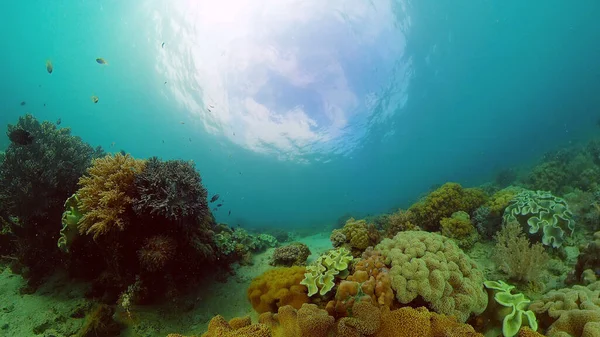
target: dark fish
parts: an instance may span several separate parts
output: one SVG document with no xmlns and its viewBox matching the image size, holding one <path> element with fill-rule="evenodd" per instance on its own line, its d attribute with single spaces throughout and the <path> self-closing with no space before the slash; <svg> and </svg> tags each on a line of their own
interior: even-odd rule
<svg viewBox="0 0 600 337">
<path fill-rule="evenodd" d="M 236 135 L 234 131 L 233 134 L 234 137 Z"/>
<path fill-rule="evenodd" d="M 218 204 L 217 207 L 217 208 L 222 206 L 222 204 Z"/>
<path fill-rule="evenodd" d="M 93 95 L 92 97 L 91 95 L 91 99 L 94 104 L 98 103 L 99 99 L 97 96 Z"/>
<path fill-rule="evenodd" d="M 60 125 L 61 123 L 61 119 L 60 118 L 56 121 L 56 125 Z"/>
<path fill-rule="evenodd" d="M 162 140 L 163 145 L 164 144 L 164 140 Z"/>
<path fill-rule="evenodd" d="M 9 133 L 9 139 L 14 143 L 20 145 L 28 145 L 32 143 L 34 139 L 34 138 L 29 132 L 22 129 L 16 129 Z"/>
<path fill-rule="evenodd" d="M 213 111 L 209 108 L 207 108 L 208 112 L 212 112 Z"/>
<path fill-rule="evenodd" d="M 231 210 L 229 210 L 228 215 L 231 215 Z"/>
<path fill-rule="evenodd" d="M 165 86 L 167 83 L 167 81 L 165 81 L 164 84 Z"/>
<path fill-rule="evenodd" d="M 120 154 L 124 156 L 126 156 L 126 152 L 124 150 L 120 150 Z"/>
<path fill-rule="evenodd" d="M 26 103 L 27 102 L 23 101 L 19 104 L 22 106 L 26 105 Z"/>
<path fill-rule="evenodd" d="M 210 203 L 217 201 L 219 198 L 220 197 L 219 194 L 215 194 L 210 200 Z"/>
<path fill-rule="evenodd" d="M 46 68 L 48 73 L 51 74 L 52 74 L 53 70 L 53 66 L 51 61 L 49 60 L 47 60 L 46 63 Z"/>
<path fill-rule="evenodd" d="M 43 106 L 46 107 L 46 103 L 44 103 Z"/>
<path fill-rule="evenodd" d="M 161 46 L 161 48 L 164 48 L 165 44 L 164 41 Z"/>
<path fill-rule="evenodd" d="M 107 65 L 108 63 L 105 59 L 101 58 L 97 58 L 96 61 L 98 64 Z"/>
</svg>

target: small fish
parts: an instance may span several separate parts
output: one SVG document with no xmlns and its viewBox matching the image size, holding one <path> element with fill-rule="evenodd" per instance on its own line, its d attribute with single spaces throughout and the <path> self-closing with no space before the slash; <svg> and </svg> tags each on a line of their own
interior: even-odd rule
<svg viewBox="0 0 600 337">
<path fill-rule="evenodd" d="M 116 143 L 114 142 L 112 142 L 110 146 L 111 148 L 115 146 Z"/>
<path fill-rule="evenodd" d="M 61 118 L 60 118 L 56 121 L 56 125 L 60 125 L 62 121 L 61 122 Z"/>
<path fill-rule="evenodd" d="M 189 140 L 190 143 L 192 141 L 190 137 Z"/>
<path fill-rule="evenodd" d="M 236 135 L 234 131 L 233 134 L 234 137 Z"/>
<path fill-rule="evenodd" d="M 165 81 L 164 84 L 165 86 L 167 83 L 167 81 Z"/>
<path fill-rule="evenodd" d="M 46 63 L 46 69 L 49 74 L 52 74 L 53 70 L 53 65 L 51 61 L 49 60 L 47 60 Z"/>
<path fill-rule="evenodd" d="M 25 100 L 24 102 L 23 100 L 20 104 L 21 106 L 25 106 L 26 104 Z"/>
<path fill-rule="evenodd" d="M 229 210 L 228 214 L 230 217 L 231 213 L 231 210 Z"/>
<path fill-rule="evenodd" d="M 165 142 L 163 139 L 162 141 L 163 145 Z"/>
<path fill-rule="evenodd" d="M 46 107 L 46 103 L 44 103 L 43 106 Z"/>
<path fill-rule="evenodd" d="M 215 194 L 210 200 L 210 203 L 217 201 L 219 198 L 220 197 L 219 194 Z"/>
<path fill-rule="evenodd" d="M 179 123 L 182 124 L 182 125 L 186 123 L 182 121 Z"/>
<path fill-rule="evenodd" d="M 121 151 L 120 149 L 120 154 L 124 156 L 126 156 L 126 152 L 122 149 Z"/>
<path fill-rule="evenodd" d="M 92 94 L 91 99 L 94 104 L 98 103 L 99 99 L 97 96 L 93 95 Z"/>
<path fill-rule="evenodd" d="M 222 204 L 218 204 L 217 207 L 217 208 L 222 206 Z"/>
<path fill-rule="evenodd" d="M 99 64 L 104 65 L 108 65 L 108 63 L 105 59 L 101 58 L 97 58 L 96 61 Z"/>
<path fill-rule="evenodd" d="M 209 108 L 207 108 L 208 112 L 212 112 L 213 111 Z"/>
<path fill-rule="evenodd" d="M 14 143 L 20 145 L 29 145 L 33 142 L 34 138 L 28 131 L 21 129 L 15 129 L 9 133 L 9 139 Z"/>
<path fill-rule="evenodd" d="M 165 42 L 163 42 L 161 46 L 161 48 L 164 48 L 165 44 Z"/>
</svg>

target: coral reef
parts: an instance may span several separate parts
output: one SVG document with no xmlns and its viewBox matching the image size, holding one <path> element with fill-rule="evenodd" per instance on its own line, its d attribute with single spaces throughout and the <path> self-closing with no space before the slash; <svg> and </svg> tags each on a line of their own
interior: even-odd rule
<svg viewBox="0 0 600 337">
<path fill-rule="evenodd" d="M 275 312 L 282 306 L 289 305 L 297 309 L 301 307 L 303 303 L 308 303 L 309 299 L 306 286 L 301 284 L 306 268 L 297 266 L 287 268 L 283 267 L 270 270 L 266 272 L 252 281 L 247 291 L 247 296 L 253 307 L 258 313 L 271 312 Z"/>
<path fill-rule="evenodd" d="M 516 335 L 523 325 L 529 325 L 532 330 L 535 331 L 539 328 L 537 322 L 534 312 L 530 310 L 526 310 L 527 306 L 531 301 L 521 293 L 513 294 L 511 293 L 514 288 L 514 286 L 509 285 L 502 281 L 485 281 L 484 285 L 494 293 L 493 297 L 495 302 L 508 309 L 502 314 L 502 310 L 498 310 L 491 305 L 487 310 L 497 310 L 503 316 L 502 327 L 503 337 L 512 337 Z"/>
<path fill-rule="evenodd" d="M 78 192 L 80 203 L 80 208 L 84 215 L 79 221 L 79 229 L 82 234 L 91 234 L 95 239 L 110 232 L 123 231 L 128 222 L 126 214 L 131 207 L 133 200 L 131 194 L 136 175 L 143 171 L 146 161 L 135 159 L 129 155 L 123 155 L 118 153 L 94 160 L 86 175 L 80 178 L 79 182 L 80 188 Z"/>
<path fill-rule="evenodd" d="M 557 290 L 551 290 L 541 298 L 532 302 L 529 307 L 537 316 L 541 327 L 547 328 L 546 335 L 550 337 L 564 337 L 568 336 L 575 337 L 596 336 L 600 335 L 600 281 L 591 284 L 586 287 L 578 285 L 568 288 Z"/>
<path fill-rule="evenodd" d="M 442 218 L 440 221 L 441 233 L 445 236 L 456 240 L 458 245 L 463 248 L 471 248 L 478 238 L 477 233 L 471 221 L 469 214 L 463 211 L 459 211 L 452 214 L 452 216 L 448 218 Z"/>
<path fill-rule="evenodd" d="M 297 310 L 290 306 L 286 306 L 280 307 L 277 313 L 275 314 L 269 312 L 261 314 L 259 318 L 259 323 L 269 327 L 273 337 L 301 337 L 305 336 L 318 337 L 328 337 L 334 326 L 335 321 L 333 317 L 329 316 L 325 310 L 319 309 L 315 304 L 304 304 Z"/>
<path fill-rule="evenodd" d="M 305 265 L 306 261 L 308 257 L 311 253 L 307 245 L 299 242 L 295 242 L 288 245 L 276 248 L 273 253 L 270 264 L 277 266 L 300 266 Z"/>
<path fill-rule="evenodd" d="M 420 231 L 399 232 L 393 239 L 385 239 L 375 247 L 385 258 L 386 265 L 391 266 L 390 271 L 392 286 L 396 293 L 396 297 L 401 304 L 425 303 L 436 312 L 447 315 L 456 316 L 460 321 L 465 322 L 471 314 L 478 314 L 484 311 L 487 304 L 487 295 L 483 288 L 483 274 L 469 257 L 461 251 L 452 240 L 438 234 Z"/>
<path fill-rule="evenodd" d="M 453 183 L 446 183 L 409 208 L 414 217 L 412 223 L 420 227 L 430 231 L 438 231 L 441 218 L 449 217 L 454 213 L 460 211 L 464 211 L 470 214 L 487 201 L 487 196 L 484 191 L 476 188 L 462 188 L 461 184 Z"/>
<path fill-rule="evenodd" d="M 13 253 L 18 259 L 23 271 L 28 271 L 25 276 L 32 284 L 36 283 L 45 275 L 54 269 L 61 260 L 59 256 L 60 251 L 56 248 L 58 237 L 57 223 L 63 213 L 65 200 L 75 193 L 79 177 L 83 174 L 93 159 L 103 155 L 103 151 L 99 148 L 95 149 L 82 141 L 80 137 L 72 136 L 70 128 L 59 128 L 52 122 L 40 122 L 29 113 L 19 118 L 15 125 L 9 124 L 7 135 L 16 130 L 28 131 L 34 141 L 26 146 L 13 143 L 9 145 L 0 164 L 0 203 L 5 210 L 4 220 L 9 224 L 12 240 L 17 240 L 14 246 L 19 248 Z M 11 217 L 19 218 L 12 222 Z"/>
<path fill-rule="evenodd" d="M 600 232 L 596 232 L 593 236 L 593 241 L 588 242 L 583 248 L 580 253 L 578 257 L 576 265 L 574 269 L 573 274 L 574 278 L 578 281 L 582 278 L 584 270 L 588 269 L 597 270 L 600 268 Z"/>
<path fill-rule="evenodd" d="M 505 223 L 509 221 L 518 221 L 522 226 L 527 227 L 530 234 L 537 234 L 541 236 L 541 240 L 544 245 L 550 245 L 555 248 L 560 247 L 565 240 L 566 236 L 572 235 L 575 223 L 572 218 L 572 215 L 565 200 L 555 196 L 548 192 L 538 191 L 530 191 L 526 190 L 517 194 L 505 210 L 503 218 Z"/>
<path fill-rule="evenodd" d="M 145 243 L 138 252 L 141 267 L 145 270 L 153 272 L 163 270 L 169 261 L 172 260 L 175 255 L 177 243 L 173 238 L 165 235 L 158 235 L 146 239 Z"/>
<path fill-rule="evenodd" d="M 77 194 L 75 194 L 66 200 L 65 205 L 65 210 L 62 216 L 62 223 L 63 227 L 60 231 L 60 237 L 57 244 L 59 248 L 64 252 L 69 252 L 70 247 L 77 236 L 79 232 L 78 229 L 78 225 L 80 220 L 83 216 L 83 212 L 79 209 L 79 204 L 80 202 Z"/>
<path fill-rule="evenodd" d="M 327 303 L 326 309 L 331 316 L 338 317 L 347 316 L 356 301 L 369 300 L 376 306 L 382 306 L 391 307 L 394 300 L 394 294 L 391 285 L 391 279 L 389 275 L 389 269 L 385 264 L 383 256 L 370 248 L 363 254 L 363 258 L 354 267 L 354 273 L 350 275 L 338 285 L 335 298 Z"/>
<path fill-rule="evenodd" d="M 495 235 L 496 244 L 492 258 L 500 270 L 506 274 L 508 278 L 515 281 L 524 282 L 535 281 L 544 269 L 549 260 L 549 256 L 545 251 L 542 245 L 538 243 L 532 245 L 528 239 L 523 233 L 521 225 L 515 221 L 510 221 L 504 225 L 500 231 Z"/>
<path fill-rule="evenodd" d="M 319 256 L 319 258 L 312 264 L 306 268 L 305 278 L 300 282 L 308 288 L 308 296 L 312 296 L 317 293 L 322 296 L 328 293 L 335 285 L 335 278 L 345 278 L 348 274 L 349 264 L 353 259 L 348 250 L 342 247 L 334 250 L 331 250 Z"/>
<path fill-rule="evenodd" d="M 415 224 L 411 222 L 414 218 L 414 216 L 411 211 L 398 210 L 388 216 L 383 228 L 385 232 L 385 237 L 391 238 L 395 236 L 398 232 L 410 230 L 418 230 L 418 228 Z"/>
<path fill-rule="evenodd" d="M 366 220 L 356 220 L 353 218 L 349 218 L 342 229 L 337 229 L 333 230 L 330 238 L 334 247 L 344 246 L 350 250 L 354 256 L 359 256 L 367 247 L 376 245 L 380 240 L 380 234 L 373 224 L 367 224 Z"/>
<path fill-rule="evenodd" d="M 170 221 L 178 221 L 188 218 L 203 218 L 209 215 L 206 190 L 201 183 L 201 177 L 194 167 L 194 163 L 190 161 L 174 160 L 162 161 L 156 157 L 151 157 L 141 172 L 135 176 L 135 195 L 132 201 L 134 211 L 139 215 L 159 216 Z"/>
</svg>

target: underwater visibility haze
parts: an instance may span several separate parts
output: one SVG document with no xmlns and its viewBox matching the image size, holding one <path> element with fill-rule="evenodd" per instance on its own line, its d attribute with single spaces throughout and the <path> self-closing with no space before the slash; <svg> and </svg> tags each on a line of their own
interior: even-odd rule
<svg viewBox="0 0 600 337">
<path fill-rule="evenodd" d="M 598 1 L 284 0 L 98 0 L 58 1 L 24 0 L 4 5 L 0 18 L 4 41 L 0 123 L 8 135 L 0 139 L 0 253 L 3 270 L 0 335 L 25 336 L 14 317 L 40 310 L 42 293 L 49 296 L 55 316 L 34 320 L 28 336 L 164 336 L 172 332 L 222 337 L 241 326 L 258 333 L 246 336 L 300 336 L 307 331 L 287 326 L 269 313 L 321 317 L 323 336 L 395 336 L 394 319 L 403 315 L 432 315 L 449 326 L 492 336 L 515 336 L 522 325 L 548 336 L 559 336 L 564 323 L 581 312 L 561 316 L 547 311 L 558 290 L 585 292 L 595 306 L 587 322 L 600 322 L 600 300 L 592 292 L 598 290 L 600 231 L 600 34 Z M 424 280 L 405 275 L 417 266 L 445 271 Z M 218 313 L 229 319 L 251 314 L 254 325 L 211 320 Z M 495 323 L 492 312 L 501 306 L 515 308 L 512 316 Z M 426 260 L 429 253 L 450 256 L 442 262 Z M 381 322 L 363 329 L 349 320 Z M 413 286 L 431 282 L 429 291 Z M 71 293 L 60 287 L 76 282 Z M 376 318 L 360 315 L 369 312 L 382 313 Z M 165 299 L 174 299 L 164 315 Z M 425 311 L 398 311 L 423 306 Z M 423 254 L 410 250 L 423 244 Z M 57 277 L 54 269 L 68 272 Z"/>
</svg>

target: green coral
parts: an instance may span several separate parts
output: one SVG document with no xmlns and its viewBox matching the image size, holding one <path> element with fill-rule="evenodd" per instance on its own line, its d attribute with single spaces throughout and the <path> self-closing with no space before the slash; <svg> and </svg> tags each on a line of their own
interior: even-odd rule
<svg viewBox="0 0 600 337">
<path fill-rule="evenodd" d="M 299 283 L 308 287 L 308 296 L 312 296 L 318 292 L 321 296 L 326 294 L 335 286 L 335 277 L 345 278 L 348 274 L 348 270 L 349 264 L 353 259 L 350 251 L 342 247 L 323 254 L 315 261 L 315 263 L 307 267 L 304 279 Z"/>
<path fill-rule="evenodd" d="M 537 331 L 538 325 L 534 312 L 530 310 L 525 310 L 531 301 L 521 293 L 513 294 L 511 292 L 515 287 L 502 281 L 485 281 L 484 285 L 489 289 L 497 290 L 494 295 L 495 302 L 512 309 L 503 319 L 502 329 L 504 337 L 511 337 L 517 334 L 523 324 L 523 316 L 533 331 Z"/>
<path fill-rule="evenodd" d="M 78 228 L 77 228 L 79 221 L 84 214 L 79 208 L 79 198 L 77 194 L 74 194 L 66 200 L 65 204 L 65 210 L 62 216 L 62 223 L 63 227 L 60 231 L 60 237 L 58 241 L 58 248 L 65 252 L 69 252 L 70 247 L 72 243 L 78 234 Z"/>
<path fill-rule="evenodd" d="M 565 233 L 572 235 L 574 228 L 574 222 L 567 203 L 564 199 L 554 196 L 550 192 L 525 190 L 515 196 L 511 203 L 505 210 L 503 220 L 505 223 L 509 221 L 516 221 L 523 225 L 528 224 L 530 234 L 535 234 L 541 231 L 542 243 L 545 245 L 551 245 L 555 248 L 560 247 L 563 243 L 565 239 Z"/>
<path fill-rule="evenodd" d="M 409 208 L 414 216 L 414 224 L 428 230 L 435 231 L 439 229 L 440 222 L 442 218 L 450 217 L 454 213 L 460 211 L 464 211 L 470 214 L 476 209 L 487 201 L 487 195 L 483 190 L 476 188 L 463 188 L 459 183 L 446 183 Z"/>
</svg>

